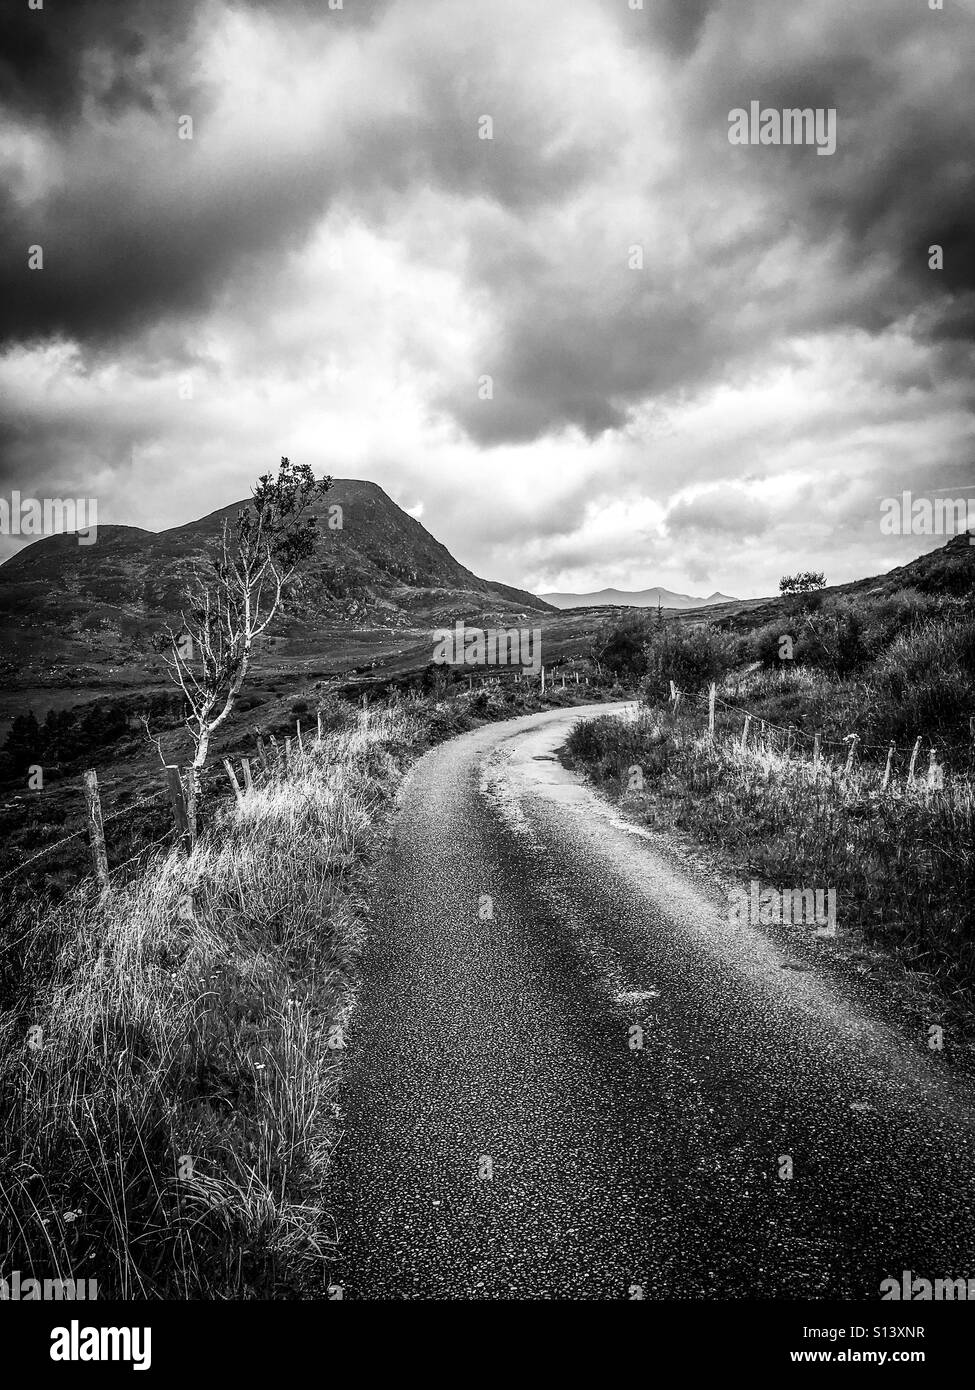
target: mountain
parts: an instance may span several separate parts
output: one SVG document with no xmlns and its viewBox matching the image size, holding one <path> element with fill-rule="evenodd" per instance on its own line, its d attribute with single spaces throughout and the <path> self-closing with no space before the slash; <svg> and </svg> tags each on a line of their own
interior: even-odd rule
<svg viewBox="0 0 975 1390">
<path fill-rule="evenodd" d="M 0 629 L 4 674 L 24 676 L 26 669 L 46 682 L 73 666 L 111 665 L 113 674 L 130 662 L 141 663 L 149 649 L 151 634 L 177 618 L 183 605 L 183 587 L 194 565 L 218 539 L 222 524 L 250 502 L 245 499 L 187 524 L 159 532 L 118 525 L 99 526 L 95 543 L 81 546 L 74 535 L 60 534 L 36 541 L 0 565 Z M 520 615 L 550 611 L 550 606 L 530 593 L 478 577 L 460 563 L 413 517 L 405 512 L 375 483 L 358 480 L 337 480 L 317 505 L 320 544 L 274 630 L 313 648 L 318 631 L 339 628 L 429 628 L 461 618 L 508 625 Z M 330 529 L 329 518 L 335 506 L 342 507 L 342 529 Z"/>
<path fill-rule="evenodd" d="M 554 607 L 560 609 L 605 606 L 609 605 L 622 606 L 657 607 L 680 609 L 693 609 L 726 602 L 737 602 L 732 597 L 716 592 L 704 599 L 674 592 L 658 586 L 640 591 L 623 591 L 611 588 L 591 593 L 546 593 L 539 596 Z"/>
</svg>

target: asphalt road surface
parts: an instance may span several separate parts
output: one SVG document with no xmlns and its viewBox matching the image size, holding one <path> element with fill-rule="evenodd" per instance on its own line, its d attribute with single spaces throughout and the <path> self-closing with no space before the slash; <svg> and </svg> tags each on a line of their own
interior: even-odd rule
<svg viewBox="0 0 975 1390">
<path fill-rule="evenodd" d="M 608 707 L 548 713 L 489 726 L 439 746 L 415 765 L 403 787 L 345 1058 L 344 1133 L 332 1163 L 331 1194 L 341 1247 L 333 1277 L 349 1298 L 877 1298 L 884 1277 L 975 1277 L 972 1113 L 966 1090 L 946 1069 L 816 969 L 796 969 L 781 945 L 752 927 L 728 925 L 726 895 L 693 874 L 659 838 L 622 823 L 613 809 L 553 757 L 575 719 Z"/>
</svg>

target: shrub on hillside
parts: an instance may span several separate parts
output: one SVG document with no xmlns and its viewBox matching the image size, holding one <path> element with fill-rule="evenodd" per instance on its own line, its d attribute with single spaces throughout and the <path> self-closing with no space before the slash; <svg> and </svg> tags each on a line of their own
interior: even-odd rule
<svg viewBox="0 0 975 1390">
<path fill-rule="evenodd" d="M 598 628 L 592 644 L 592 657 L 600 671 L 617 680 L 639 678 L 646 673 L 646 647 L 654 628 L 662 626 L 661 620 L 654 614 L 646 610 L 635 610 L 605 620 Z"/>
<path fill-rule="evenodd" d="M 641 689 L 641 698 L 648 704 L 658 703 L 668 698 L 671 679 L 681 689 L 691 693 L 699 691 L 712 681 L 720 679 L 732 668 L 737 656 L 736 640 L 709 624 L 690 626 L 671 622 L 654 626 L 645 650 L 646 672 Z"/>
</svg>

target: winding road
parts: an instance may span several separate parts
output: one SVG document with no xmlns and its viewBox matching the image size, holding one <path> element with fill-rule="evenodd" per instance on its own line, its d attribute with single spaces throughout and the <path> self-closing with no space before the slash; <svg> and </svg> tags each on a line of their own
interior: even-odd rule
<svg viewBox="0 0 975 1390">
<path fill-rule="evenodd" d="M 965 1088 L 854 993 L 812 967 L 756 928 L 728 925 L 726 894 L 682 859 L 669 840 L 631 825 L 554 756 L 576 718 L 617 708 L 601 705 L 492 724 L 435 748 L 413 767 L 402 788 L 343 1065 L 343 1135 L 333 1160 L 329 1188 L 341 1249 L 331 1277 L 354 1299 L 876 1298 L 886 1276 L 975 1277 L 974 1119 Z"/>
</svg>

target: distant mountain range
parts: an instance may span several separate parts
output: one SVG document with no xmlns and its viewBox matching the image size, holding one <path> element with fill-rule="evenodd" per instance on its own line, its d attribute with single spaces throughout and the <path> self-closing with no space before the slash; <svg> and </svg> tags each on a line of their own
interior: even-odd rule
<svg viewBox="0 0 975 1390">
<path fill-rule="evenodd" d="M 738 601 L 731 596 L 716 592 L 705 598 L 678 593 L 658 586 L 640 591 L 623 591 L 611 588 L 589 593 L 575 593 L 553 592 L 538 595 L 546 602 L 559 609 L 615 605 L 620 606 L 657 607 L 676 609 L 694 609 L 722 603 Z"/>
</svg>

